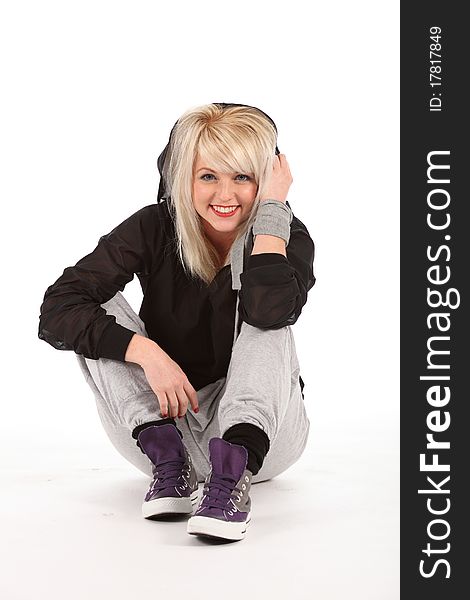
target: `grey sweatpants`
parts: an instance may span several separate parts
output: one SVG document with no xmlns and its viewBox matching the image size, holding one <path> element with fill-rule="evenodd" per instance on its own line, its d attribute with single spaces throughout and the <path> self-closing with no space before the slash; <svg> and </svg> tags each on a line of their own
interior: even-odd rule
<svg viewBox="0 0 470 600">
<path fill-rule="evenodd" d="M 276 330 L 261 330 L 243 322 L 239 334 L 234 343 L 227 377 L 222 378 L 198 390 L 199 414 L 194 414 L 190 405 L 184 417 L 176 420 L 198 475 L 198 480 L 203 482 L 210 469 L 208 443 L 212 437 L 219 437 L 234 424 L 244 422 L 254 424 L 265 431 L 270 441 L 270 447 L 261 469 L 253 478 L 253 483 L 269 479 L 281 473 L 298 460 L 306 446 L 310 424 L 305 409 L 298 378 L 299 367 L 292 330 L 289 326 Z M 143 472 L 151 476 L 150 460 L 141 452 L 131 434 L 136 425 L 162 418 L 157 398 L 147 381 L 143 370 L 138 364 L 103 358 L 95 360 L 75 354 L 87 382 L 93 391 L 100 419 L 110 440 L 121 455 Z M 148 338 L 144 324 L 119 291 L 112 299 L 101 305 L 107 313 L 115 316 L 118 323 Z"/>
</svg>

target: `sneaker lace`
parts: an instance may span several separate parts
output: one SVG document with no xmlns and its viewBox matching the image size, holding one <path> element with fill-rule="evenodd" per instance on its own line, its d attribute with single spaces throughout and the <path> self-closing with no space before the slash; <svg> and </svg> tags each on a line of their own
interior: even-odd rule
<svg viewBox="0 0 470 600">
<path fill-rule="evenodd" d="M 210 481 L 207 482 L 204 488 L 204 493 L 205 495 L 201 505 L 207 508 L 216 508 L 225 509 L 232 496 L 234 491 L 241 491 L 235 486 L 237 482 L 230 474 L 223 473 L 221 474 L 216 474 L 212 473 Z"/>
<path fill-rule="evenodd" d="M 152 484 L 151 489 L 155 491 L 159 491 L 171 487 L 177 486 L 182 478 L 182 469 L 185 462 L 184 458 L 179 459 L 173 459 L 159 463 L 157 467 L 154 468 L 154 480 Z"/>
</svg>

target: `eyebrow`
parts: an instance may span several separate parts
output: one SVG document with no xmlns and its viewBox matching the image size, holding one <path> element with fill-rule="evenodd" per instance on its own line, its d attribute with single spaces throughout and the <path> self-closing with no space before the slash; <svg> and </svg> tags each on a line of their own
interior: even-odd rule
<svg viewBox="0 0 470 600">
<path fill-rule="evenodd" d="M 195 172 L 197 173 L 204 170 L 205 171 L 209 171 L 213 173 L 217 173 L 217 171 L 211 169 L 206 167 L 203 167 L 199 169 Z M 241 172 L 235 171 L 236 173 L 254 175 L 254 174 L 248 172 L 240 171 Z"/>
</svg>

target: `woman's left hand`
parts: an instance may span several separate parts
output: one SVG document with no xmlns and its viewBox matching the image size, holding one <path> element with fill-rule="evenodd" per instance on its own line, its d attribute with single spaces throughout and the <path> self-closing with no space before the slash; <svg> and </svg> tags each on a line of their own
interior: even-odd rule
<svg viewBox="0 0 470 600">
<path fill-rule="evenodd" d="M 287 197 L 288 192 L 293 180 L 285 154 L 280 154 L 275 156 L 273 163 L 273 169 L 271 177 L 267 184 L 266 190 L 261 199 L 261 201 L 271 199 L 277 200 L 285 202 Z"/>
</svg>

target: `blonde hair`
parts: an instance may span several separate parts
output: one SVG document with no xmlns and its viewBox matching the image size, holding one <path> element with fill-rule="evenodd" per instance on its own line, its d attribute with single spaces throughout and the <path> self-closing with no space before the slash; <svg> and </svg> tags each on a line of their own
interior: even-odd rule
<svg viewBox="0 0 470 600">
<path fill-rule="evenodd" d="M 211 283 L 219 268 L 219 258 L 215 248 L 204 232 L 201 219 L 194 207 L 192 196 L 194 166 L 198 156 L 214 169 L 224 173 L 236 172 L 245 173 L 253 173 L 258 187 L 257 194 L 248 218 L 237 233 L 237 239 L 246 233 L 253 223 L 268 177 L 272 171 L 276 145 L 276 129 L 264 113 L 253 107 L 234 105 L 227 108 L 214 103 L 187 110 L 177 122 L 171 137 L 168 158 L 163 167 L 163 175 L 169 198 L 169 207 L 174 219 L 177 238 L 178 253 L 184 269 L 192 276 L 201 278 L 205 283 Z"/>
</svg>

